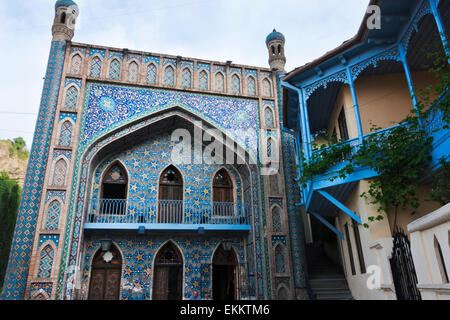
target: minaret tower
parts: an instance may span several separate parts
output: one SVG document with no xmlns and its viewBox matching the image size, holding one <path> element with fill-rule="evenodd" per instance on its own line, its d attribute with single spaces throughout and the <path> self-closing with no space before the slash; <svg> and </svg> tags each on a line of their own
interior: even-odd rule
<svg viewBox="0 0 450 320">
<path fill-rule="evenodd" d="M 266 45 L 268 49 L 269 53 L 269 64 L 271 68 L 277 71 L 284 73 L 285 69 L 286 59 L 284 50 L 285 42 L 285 38 L 282 33 L 278 32 L 274 28 L 273 32 L 268 35 L 266 39 Z"/>
<path fill-rule="evenodd" d="M 75 25 L 79 14 L 79 10 L 77 5 L 74 1 L 70 0 L 58 0 L 55 5 L 55 17 L 52 29 L 53 41 L 59 41 L 72 40 L 74 33 Z"/>
<path fill-rule="evenodd" d="M 39 244 L 39 239 L 45 236 L 45 232 L 40 229 L 37 223 L 39 217 L 42 217 L 45 206 L 41 206 L 41 200 L 45 195 L 47 189 L 44 184 L 51 147 L 53 131 L 57 112 L 57 107 L 67 48 L 74 35 L 74 29 L 79 10 L 75 2 L 71 0 L 57 0 L 55 6 L 55 17 L 52 29 L 53 38 L 51 44 L 48 62 L 34 136 L 23 189 L 8 265 L 5 276 L 3 290 L 0 296 L 0 300 L 13 300 L 34 299 L 33 291 L 40 282 L 37 276 L 37 268 L 39 264 L 39 258 L 43 248 Z M 53 299 L 55 295 L 57 278 L 49 278 L 46 284 L 48 289 L 43 296 L 39 291 L 38 293 L 46 299 Z M 58 274 L 58 259 L 51 261 L 53 276 Z M 52 233 L 53 239 L 63 239 L 62 231 Z M 58 252 L 53 251 L 54 257 L 57 257 Z"/>
</svg>

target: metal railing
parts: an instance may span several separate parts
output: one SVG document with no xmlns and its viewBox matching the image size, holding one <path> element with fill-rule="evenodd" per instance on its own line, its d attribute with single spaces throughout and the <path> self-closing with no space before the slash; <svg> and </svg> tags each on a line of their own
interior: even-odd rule
<svg viewBox="0 0 450 320">
<path fill-rule="evenodd" d="M 87 202 L 87 210 L 86 223 L 99 224 L 114 224 L 118 223 L 133 224 L 196 224 L 221 225 L 250 225 L 249 213 L 251 209 L 247 203 L 199 201 L 167 200 L 146 200 L 124 199 L 89 199 Z"/>
</svg>

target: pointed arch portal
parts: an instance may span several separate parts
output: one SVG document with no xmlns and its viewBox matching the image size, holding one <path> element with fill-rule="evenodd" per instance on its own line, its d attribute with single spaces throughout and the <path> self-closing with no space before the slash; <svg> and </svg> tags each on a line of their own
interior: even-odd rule
<svg viewBox="0 0 450 320">
<path fill-rule="evenodd" d="M 122 258 L 120 253 L 116 246 L 112 244 L 109 250 L 105 251 L 101 249 L 98 250 L 92 262 L 92 267 L 88 300 L 120 300 L 120 287 L 122 267 Z"/>
<path fill-rule="evenodd" d="M 172 242 L 169 242 L 161 248 L 155 259 L 153 287 L 153 300 L 182 300 L 182 271 L 183 261 L 182 256 L 179 250 Z"/>
<path fill-rule="evenodd" d="M 214 255 L 213 260 L 213 283 L 212 287 L 213 293 L 213 300 L 237 300 L 237 258 L 235 253 L 233 249 L 227 250 L 223 249 L 223 243 L 217 249 Z"/>
</svg>

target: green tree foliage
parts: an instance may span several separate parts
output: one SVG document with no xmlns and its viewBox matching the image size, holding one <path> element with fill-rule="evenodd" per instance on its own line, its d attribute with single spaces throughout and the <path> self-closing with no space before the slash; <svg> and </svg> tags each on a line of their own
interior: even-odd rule
<svg viewBox="0 0 450 320">
<path fill-rule="evenodd" d="M 431 155 L 433 138 L 426 131 L 427 122 L 434 121 L 432 117 L 440 112 L 443 119 L 443 127 L 436 130 L 449 128 L 450 118 L 450 105 L 448 92 L 450 85 L 450 68 L 447 57 L 439 44 L 427 54 L 432 64 L 427 67 L 429 72 L 435 76 L 436 82 L 417 93 L 418 103 L 415 109 L 398 125 L 386 130 L 373 126 L 372 134 L 365 137 L 363 142 L 354 154 L 350 154 L 349 145 L 342 142 L 331 147 L 323 146 L 314 154 L 311 162 L 307 163 L 303 160 L 301 183 L 303 187 L 317 175 L 322 174 L 339 162 L 344 159 L 348 160 L 347 164 L 334 172 L 328 180 L 332 181 L 338 177 L 343 178 L 354 172 L 356 167 L 369 167 L 378 173 L 377 177 L 369 180 L 369 190 L 360 196 L 367 198 L 370 203 L 379 205 L 378 215 L 374 217 L 369 217 L 369 221 L 383 220 L 382 212 L 388 213 L 388 208 L 395 208 L 394 226 L 396 221 L 398 209 L 412 208 L 412 215 L 420 204 L 416 191 L 419 184 L 419 178 L 423 176 L 431 160 Z M 435 179 L 435 186 L 430 195 L 432 200 L 444 204 L 450 201 L 450 171 L 448 162 L 441 160 L 443 174 Z M 442 97 L 436 101 L 435 97 Z"/>
<path fill-rule="evenodd" d="M 10 180 L 7 174 L 1 171 L 0 176 L 0 287 L 2 287 L 8 261 L 12 239 L 16 221 L 21 195 L 21 189 L 17 182 L 13 180 Z"/>
</svg>

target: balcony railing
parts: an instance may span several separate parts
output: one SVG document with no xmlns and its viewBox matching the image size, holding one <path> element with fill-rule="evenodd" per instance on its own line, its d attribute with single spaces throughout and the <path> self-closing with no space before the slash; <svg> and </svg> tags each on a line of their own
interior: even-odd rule
<svg viewBox="0 0 450 320">
<path fill-rule="evenodd" d="M 122 199 L 89 199 L 87 202 L 87 209 L 86 224 L 96 225 L 109 224 L 166 225 L 197 225 L 250 226 L 249 214 L 250 210 L 248 205 L 244 203 L 200 201 L 164 200 L 144 200 Z"/>
</svg>

